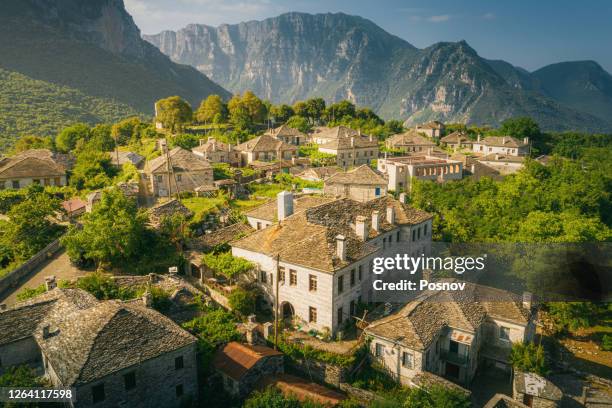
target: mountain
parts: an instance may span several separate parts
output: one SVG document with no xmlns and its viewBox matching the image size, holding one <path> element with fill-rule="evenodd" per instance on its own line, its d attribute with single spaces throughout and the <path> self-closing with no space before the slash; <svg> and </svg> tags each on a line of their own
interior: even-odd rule
<svg viewBox="0 0 612 408">
<path fill-rule="evenodd" d="M 50 88 L 58 87 L 80 95 L 113 103 L 126 113 L 152 114 L 155 100 L 172 95 L 180 95 L 195 105 L 212 92 L 226 97 L 230 94 L 194 68 L 173 62 L 156 48 L 141 38 L 139 29 L 125 9 L 122 0 L 2 0 L 0 6 L 0 65 L 3 70 L 18 73 L 32 80 L 46 82 Z M 15 108 L 28 98 L 25 87 L 22 92 L 12 95 Z M 66 119 L 77 120 L 69 110 L 63 113 Z M 71 105 L 78 107 L 80 99 L 76 96 Z M 90 110 L 92 120 L 97 114 L 96 110 Z M 7 127 L 0 117 L 0 128 Z"/>
<path fill-rule="evenodd" d="M 533 76 L 540 82 L 543 90 L 551 97 L 577 110 L 591 113 L 601 118 L 612 118 L 612 76 L 597 63 L 593 61 L 576 61 L 574 62 L 565 62 L 549 65 L 533 72 Z"/>
<path fill-rule="evenodd" d="M 612 128 L 612 124 L 592 115 L 590 111 L 578 111 L 554 99 L 540 87 L 540 81 L 528 72 L 503 61 L 490 61 L 481 57 L 465 41 L 438 43 L 424 49 L 418 49 L 402 39 L 388 33 L 369 20 L 344 14 L 321 14 L 287 13 L 274 18 L 216 27 L 193 23 L 178 31 L 168 31 L 142 37 L 177 62 L 193 66 L 234 93 L 249 89 L 274 102 L 292 102 L 317 95 L 332 101 L 346 98 L 360 105 L 369 106 L 386 118 L 401 118 L 411 123 L 435 119 L 439 120 L 496 125 L 510 116 L 531 115 L 543 128 L 556 130 L 575 129 L 601 130 Z"/>
</svg>

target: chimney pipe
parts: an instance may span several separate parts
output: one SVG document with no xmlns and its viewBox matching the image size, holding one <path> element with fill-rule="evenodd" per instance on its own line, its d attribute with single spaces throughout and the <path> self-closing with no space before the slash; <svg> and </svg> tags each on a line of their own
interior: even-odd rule
<svg viewBox="0 0 612 408">
<path fill-rule="evenodd" d="M 45 339 L 49 338 L 51 334 L 50 331 L 50 325 L 47 324 L 42 327 L 42 338 Z"/>
<path fill-rule="evenodd" d="M 495 159 L 496 161 L 499 160 L 499 154 L 495 154 Z"/>
<path fill-rule="evenodd" d="M 533 304 L 533 294 L 529 292 L 524 292 L 522 296 L 522 304 L 524 308 L 529 310 L 532 308 Z"/>
<path fill-rule="evenodd" d="M 152 301 L 153 301 L 151 292 L 150 292 L 148 288 L 143 295 L 142 298 L 143 303 L 145 307 L 151 307 L 152 305 Z"/>
<path fill-rule="evenodd" d="M 49 291 L 57 287 L 56 278 L 55 276 L 49 276 L 45 278 L 45 283 L 46 291 Z"/>
<path fill-rule="evenodd" d="M 388 223 L 392 225 L 396 224 L 395 223 L 395 212 L 393 207 L 392 206 L 388 206 L 386 210 L 386 218 Z"/>
<path fill-rule="evenodd" d="M 351 147 L 354 147 L 355 145 L 355 138 L 353 137 L 351 137 Z"/>
<path fill-rule="evenodd" d="M 475 174 L 475 168 L 476 170 L 475 164 L 472 164 L 471 167 L 471 173 L 474 174 Z"/>
<path fill-rule="evenodd" d="M 402 193 L 399 194 L 399 201 L 404 204 L 406 203 L 406 194 L 402 192 Z"/>
<path fill-rule="evenodd" d="M 293 194 L 287 191 L 283 191 L 277 194 L 277 210 L 278 216 L 277 214 L 278 221 L 281 221 L 293 214 Z"/>
<path fill-rule="evenodd" d="M 505 145 L 506 143 L 506 138 L 504 135 L 502 138 L 502 144 Z"/>
<path fill-rule="evenodd" d="M 356 219 L 355 230 L 357 235 L 362 241 L 366 241 L 368 237 L 369 233 L 369 227 L 367 218 L 364 216 L 360 215 L 356 217 Z"/>
<path fill-rule="evenodd" d="M 529 144 L 529 138 L 527 137 L 525 137 L 523 141 L 525 145 L 526 144 Z"/>
<path fill-rule="evenodd" d="M 380 222 L 381 220 L 380 213 L 378 210 L 374 210 L 372 213 L 372 227 L 375 231 L 379 232 L 380 230 Z"/>
<path fill-rule="evenodd" d="M 481 140 L 481 136 L 479 133 L 477 137 L 477 142 L 480 142 Z"/>
<path fill-rule="evenodd" d="M 345 237 L 342 235 L 337 235 L 336 238 L 337 249 L 336 254 L 340 260 L 345 261 L 346 261 L 346 248 Z"/>
</svg>

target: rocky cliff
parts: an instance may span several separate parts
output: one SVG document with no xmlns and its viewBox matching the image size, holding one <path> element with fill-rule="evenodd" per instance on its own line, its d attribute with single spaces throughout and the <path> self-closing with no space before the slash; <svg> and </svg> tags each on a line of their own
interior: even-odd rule
<svg viewBox="0 0 612 408">
<path fill-rule="evenodd" d="M 175 32 L 169 31 L 143 37 L 175 61 L 193 66 L 234 93 L 250 89 L 271 101 L 288 103 L 314 96 L 321 96 L 330 101 L 346 98 L 358 104 L 369 106 L 385 117 L 403 118 L 410 123 L 433 119 L 496 125 L 508 117 L 520 115 L 532 115 L 547 129 L 567 129 L 584 128 L 599 130 L 612 127 L 606 120 L 594 116 L 588 111 L 579 111 L 555 99 L 540 87 L 540 81 L 528 72 L 503 61 L 488 61 L 482 58 L 465 42 L 441 43 L 419 50 L 407 42 L 386 32 L 369 20 L 344 14 L 319 14 L 289 13 L 274 18 L 218 27 L 193 24 Z"/>
</svg>

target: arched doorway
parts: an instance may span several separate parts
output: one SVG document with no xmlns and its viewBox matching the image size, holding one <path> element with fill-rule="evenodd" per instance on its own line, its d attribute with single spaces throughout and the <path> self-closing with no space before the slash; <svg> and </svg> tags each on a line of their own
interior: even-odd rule
<svg viewBox="0 0 612 408">
<path fill-rule="evenodd" d="M 282 319 L 287 321 L 291 321 L 295 315 L 295 311 L 293 306 L 288 302 L 283 302 L 281 305 L 281 311 Z"/>
</svg>

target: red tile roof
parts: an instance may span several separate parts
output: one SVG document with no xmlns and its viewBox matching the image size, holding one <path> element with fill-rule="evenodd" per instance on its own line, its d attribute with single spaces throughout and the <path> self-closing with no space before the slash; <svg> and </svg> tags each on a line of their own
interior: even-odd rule
<svg viewBox="0 0 612 408">
<path fill-rule="evenodd" d="M 244 375 L 258 362 L 263 358 L 282 355 L 282 353 L 265 346 L 253 346 L 235 342 L 230 342 L 216 352 L 213 362 L 213 367 L 224 374 L 235 380 L 239 380 Z"/>
</svg>

